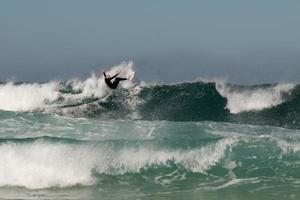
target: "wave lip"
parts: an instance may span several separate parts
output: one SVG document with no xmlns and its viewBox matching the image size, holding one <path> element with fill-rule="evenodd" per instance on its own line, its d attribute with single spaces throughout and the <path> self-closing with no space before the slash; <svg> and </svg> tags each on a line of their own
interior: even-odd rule
<svg viewBox="0 0 300 200">
<path fill-rule="evenodd" d="M 300 85 L 284 83 L 272 85 L 268 84 L 251 86 L 246 86 L 227 84 L 221 80 L 214 80 L 210 81 L 206 80 L 171 84 L 148 84 L 143 82 L 127 81 L 121 81 L 117 90 L 112 90 L 107 87 L 100 72 L 94 73 L 85 80 L 70 80 L 66 82 L 30 83 L 15 84 L 11 83 L 0 84 L 0 110 L 4 111 L 27 112 L 37 112 L 53 113 L 74 118 L 93 118 L 105 120 L 117 119 L 126 120 L 146 120 L 151 121 L 155 120 L 178 121 L 207 121 L 241 123 L 245 123 L 255 125 L 268 125 L 292 128 L 300 128 L 300 108 L 299 110 Z M 108 74 L 113 75 L 120 72 L 120 77 L 127 77 L 134 74 L 133 66 L 133 62 L 124 62 L 119 65 L 113 67 L 107 71 Z"/>
<path fill-rule="evenodd" d="M 216 83 L 216 89 L 221 95 L 227 99 L 227 103 L 226 107 L 231 113 L 236 114 L 247 111 L 260 111 L 264 109 L 276 106 L 284 102 L 285 101 L 284 96 L 289 93 L 295 88 L 295 84 L 280 84 L 273 86 L 269 87 L 249 88 L 236 89 L 229 87 L 224 84 Z"/>
</svg>

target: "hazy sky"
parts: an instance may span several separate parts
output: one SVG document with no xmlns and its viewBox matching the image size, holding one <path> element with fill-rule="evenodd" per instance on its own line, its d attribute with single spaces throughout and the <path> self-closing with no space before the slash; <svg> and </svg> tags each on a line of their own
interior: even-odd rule
<svg viewBox="0 0 300 200">
<path fill-rule="evenodd" d="M 216 77 L 226 78 L 231 82 L 247 84 L 284 81 L 300 82 L 300 0 L 294 0 L 194 0 L 118 0 L 97 1 L 85 0 L 0 0 L 0 80 L 33 81 L 45 81 L 53 79 L 67 79 L 73 77 L 86 78 L 91 71 L 97 71 L 124 61 L 134 60 L 138 78 L 142 80 L 154 80 L 167 81 L 191 80 L 197 77 L 211 78 Z"/>
</svg>

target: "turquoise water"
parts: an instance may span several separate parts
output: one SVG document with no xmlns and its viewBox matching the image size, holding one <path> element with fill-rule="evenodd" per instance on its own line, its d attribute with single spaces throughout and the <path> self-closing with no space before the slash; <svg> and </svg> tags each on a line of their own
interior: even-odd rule
<svg viewBox="0 0 300 200">
<path fill-rule="evenodd" d="M 1 112 L 0 127 L 0 153 L 2 162 L 0 168 L 0 197 L 6 199 L 136 199 L 218 199 L 222 198 L 237 199 L 299 199 L 300 167 L 299 161 L 300 153 L 300 131 L 268 126 L 259 126 L 206 121 L 198 122 L 178 122 L 164 121 L 120 120 L 104 121 L 92 119 L 82 119 L 65 117 L 53 114 L 31 113 Z"/>
<path fill-rule="evenodd" d="M 85 81 L 71 80 L 67 82 L 31 83 L 0 83 L 0 199 L 7 199 L 222 199 L 299 199 L 300 175 L 300 121 L 299 86 L 292 84 L 271 84 L 252 86 L 241 86 L 217 82 L 189 82 L 167 85 L 126 82 L 113 92 L 105 86 L 102 78 L 93 75 Z"/>
</svg>

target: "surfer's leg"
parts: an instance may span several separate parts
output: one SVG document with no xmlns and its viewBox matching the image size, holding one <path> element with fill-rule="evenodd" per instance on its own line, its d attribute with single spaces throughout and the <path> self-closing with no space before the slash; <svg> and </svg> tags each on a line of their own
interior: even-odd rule
<svg viewBox="0 0 300 200">
<path fill-rule="evenodd" d="M 120 81 L 116 78 L 116 80 L 115 78 L 113 82 L 112 83 L 111 88 L 113 89 L 117 88 L 118 85 Z"/>
</svg>

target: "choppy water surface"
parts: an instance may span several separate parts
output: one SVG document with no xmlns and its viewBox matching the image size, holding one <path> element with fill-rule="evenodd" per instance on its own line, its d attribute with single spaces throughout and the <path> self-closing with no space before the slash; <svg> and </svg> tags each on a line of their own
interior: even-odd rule
<svg viewBox="0 0 300 200">
<path fill-rule="evenodd" d="M 299 199 L 300 173 L 299 86 L 291 84 L 284 84 L 249 86 L 239 86 L 216 82 L 190 82 L 167 85 L 149 85 L 144 83 L 130 82 L 125 83 L 117 90 L 111 91 L 106 88 L 101 77 L 94 75 L 84 81 L 72 80 L 62 83 L 57 82 L 43 83 L 4 83 L 0 85 L 0 198 L 5 199 L 221 199 Z M 113 70 L 123 69 L 125 74 L 133 72 L 130 63 L 113 68 Z"/>
</svg>

